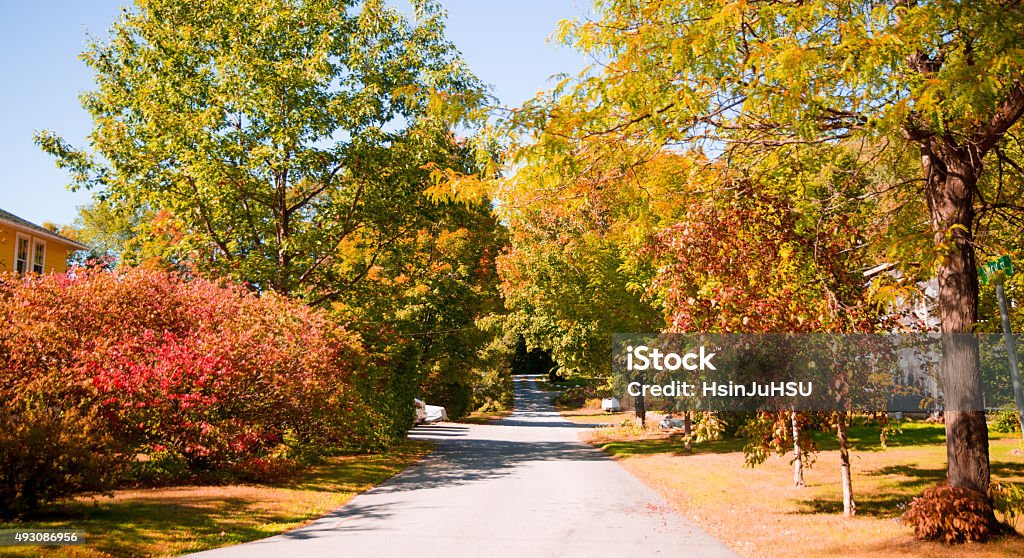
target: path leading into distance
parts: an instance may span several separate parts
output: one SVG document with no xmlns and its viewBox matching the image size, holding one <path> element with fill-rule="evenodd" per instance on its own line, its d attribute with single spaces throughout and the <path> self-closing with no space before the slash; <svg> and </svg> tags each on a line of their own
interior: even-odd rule
<svg viewBox="0 0 1024 558">
<path fill-rule="evenodd" d="M 579 426 L 562 419 L 547 401 L 551 394 L 538 389 L 530 379 L 515 379 L 516 411 L 508 418 L 489 425 L 437 424 L 415 428 L 410 437 L 437 442 L 437 449 L 425 459 L 377 487 L 352 499 L 348 504 L 305 527 L 270 538 L 193 555 L 216 558 L 245 557 L 460 558 L 623 557 L 628 556 L 735 557 L 727 547 L 672 510 L 666 502 L 603 453 L 578 441 Z"/>
</svg>

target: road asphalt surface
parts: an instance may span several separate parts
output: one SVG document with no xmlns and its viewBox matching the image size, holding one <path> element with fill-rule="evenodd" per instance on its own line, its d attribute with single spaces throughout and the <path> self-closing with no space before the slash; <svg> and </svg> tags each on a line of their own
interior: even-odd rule
<svg viewBox="0 0 1024 558">
<path fill-rule="evenodd" d="M 562 419 L 547 401 L 551 394 L 538 389 L 532 379 L 515 379 L 516 410 L 510 417 L 489 425 L 442 423 L 417 427 L 410 437 L 437 442 L 437 449 L 425 459 L 377 487 L 352 499 L 348 504 L 302 528 L 262 540 L 196 554 L 213 558 L 299 557 L 408 558 L 540 558 L 665 556 L 674 557 L 734 557 L 733 551 L 672 510 L 666 502 L 603 453 L 578 441 L 579 426 Z"/>
</svg>

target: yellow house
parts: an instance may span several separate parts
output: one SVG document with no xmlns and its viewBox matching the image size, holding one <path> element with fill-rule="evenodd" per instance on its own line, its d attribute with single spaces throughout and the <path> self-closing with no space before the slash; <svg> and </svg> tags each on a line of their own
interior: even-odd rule
<svg viewBox="0 0 1024 558">
<path fill-rule="evenodd" d="M 64 273 L 67 268 L 67 260 L 70 254 L 79 250 L 87 250 L 87 247 L 37 225 L 8 212 L 0 208 L 0 272 L 14 271 L 20 273 L 32 272 L 37 273 Z"/>
</svg>

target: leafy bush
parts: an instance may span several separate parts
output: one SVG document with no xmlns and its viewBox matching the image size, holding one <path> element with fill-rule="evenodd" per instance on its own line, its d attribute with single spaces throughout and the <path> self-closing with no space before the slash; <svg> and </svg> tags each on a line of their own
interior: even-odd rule
<svg viewBox="0 0 1024 558">
<path fill-rule="evenodd" d="M 692 426 L 693 434 L 694 439 L 699 442 L 705 441 L 718 440 L 723 437 L 723 433 L 727 427 L 726 421 L 717 413 L 708 411 L 698 412 Z"/>
<path fill-rule="evenodd" d="M 476 411 L 484 413 L 491 413 L 511 410 L 513 406 L 514 394 L 513 381 L 508 369 L 488 369 L 482 370 L 474 390 L 474 406 Z"/>
<path fill-rule="evenodd" d="M 8 364 L 0 371 L 0 402 L 21 401 L 38 394 L 43 405 L 63 413 L 83 408 L 103 426 L 90 438 L 75 443 L 95 445 L 93 453 L 113 455 L 114 447 L 101 444 L 100 431 L 110 434 L 123 454 L 151 457 L 130 467 L 140 481 L 171 482 L 209 471 L 238 472 L 249 479 L 263 476 L 259 459 L 267 458 L 283 444 L 292 446 L 295 454 L 319 454 L 339 448 L 358 449 L 380 446 L 389 432 L 383 417 L 353 385 L 375 365 L 364 352 L 360 338 L 328 318 L 325 313 L 273 293 L 254 294 L 241 287 L 168 273 L 135 269 L 117 273 L 80 269 L 69 275 L 7 276 L 0 280 L 0 359 Z M 0 453 L 37 452 L 26 440 L 3 438 Z"/>
<path fill-rule="evenodd" d="M 1004 523 L 1012 528 L 1016 528 L 1017 519 L 1024 514 L 1024 486 L 1018 484 L 997 482 L 990 485 L 989 492 L 993 507 L 1000 515 Z"/>
<path fill-rule="evenodd" d="M 492 412 L 510 410 L 513 405 L 513 383 L 511 375 L 508 370 L 495 368 L 481 371 L 478 381 L 474 388 L 474 407 L 481 412 Z"/>
<path fill-rule="evenodd" d="M 756 418 L 756 413 L 724 412 L 716 412 L 715 415 L 719 428 L 719 438 L 734 438 L 742 436 L 745 431 L 745 427 L 748 422 Z"/>
<path fill-rule="evenodd" d="M 588 381 L 580 385 L 575 385 L 567 388 L 557 394 L 552 398 L 552 402 L 556 407 L 564 409 L 578 409 L 586 407 L 589 401 L 595 399 L 599 400 L 606 397 L 610 397 L 611 391 L 607 386 L 603 384 L 599 385 L 592 381 Z"/>
<path fill-rule="evenodd" d="M 942 483 L 926 490 L 922 496 L 914 499 L 902 517 L 903 522 L 912 526 L 918 539 L 923 540 L 937 540 L 947 543 L 960 543 L 968 541 L 984 541 L 997 532 L 998 526 L 992 507 L 985 495 L 963 487 L 955 487 Z"/>
<path fill-rule="evenodd" d="M 113 439 L 94 414 L 81 412 L 75 409 L 61 410 L 20 399 L 0 406 L 0 518 L 9 518 L 32 513 L 41 505 L 76 493 L 87 492 L 104 492 L 112 488 L 125 460 L 116 450 Z"/>
<path fill-rule="evenodd" d="M 1005 433 L 1020 432 L 1020 426 L 1017 411 L 1011 407 L 1005 407 L 998 411 L 994 419 L 992 427 L 994 431 Z"/>
<path fill-rule="evenodd" d="M 250 457 L 235 465 L 234 471 L 239 479 L 243 481 L 261 483 L 278 482 L 288 478 L 298 470 L 299 463 L 290 459 L 272 456 Z"/>
<path fill-rule="evenodd" d="M 193 474 L 189 469 L 189 462 L 180 454 L 160 446 L 158 446 L 147 454 L 137 459 L 130 464 L 128 477 L 134 482 L 146 486 L 160 486 L 173 484 L 189 479 Z"/>
<path fill-rule="evenodd" d="M 602 410 L 602 398 L 592 398 L 586 400 L 582 408 L 590 410 Z"/>
<path fill-rule="evenodd" d="M 586 403 L 587 399 L 592 398 L 592 390 L 587 386 L 574 386 L 566 389 L 557 394 L 552 398 L 552 402 L 556 407 L 566 409 L 575 409 L 582 408 Z"/>
</svg>

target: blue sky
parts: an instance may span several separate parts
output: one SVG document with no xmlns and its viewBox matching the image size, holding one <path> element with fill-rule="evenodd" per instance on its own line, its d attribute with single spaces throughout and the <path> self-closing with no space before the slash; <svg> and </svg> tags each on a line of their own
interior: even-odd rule
<svg viewBox="0 0 1024 558">
<path fill-rule="evenodd" d="M 90 89 L 91 73 L 76 57 L 85 48 L 87 34 L 105 36 L 106 29 L 116 19 L 125 1 L 94 0 L 82 1 L 45 1 L 0 0 L 0 73 L 3 77 L 0 98 L 0 207 L 34 222 L 71 223 L 79 206 L 88 203 L 91 193 L 67 191 L 68 177 L 32 143 L 33 132 L 44 129 L 53 130 L 80 147 L 92 124 L 77 100 L 80 92 Z M 548 77 L 563 72 L 576 73 L 584 67 L 585 60 L 575 52 L 546 42 L 559 20 L 587 15 L 590 6 L 588 0 L 442 0 L 448 12 L 448 37 L 458 46 L 473 71 L 492 87 L 503 104 L 518 105 L 549 85 Z"/>
</svg>

